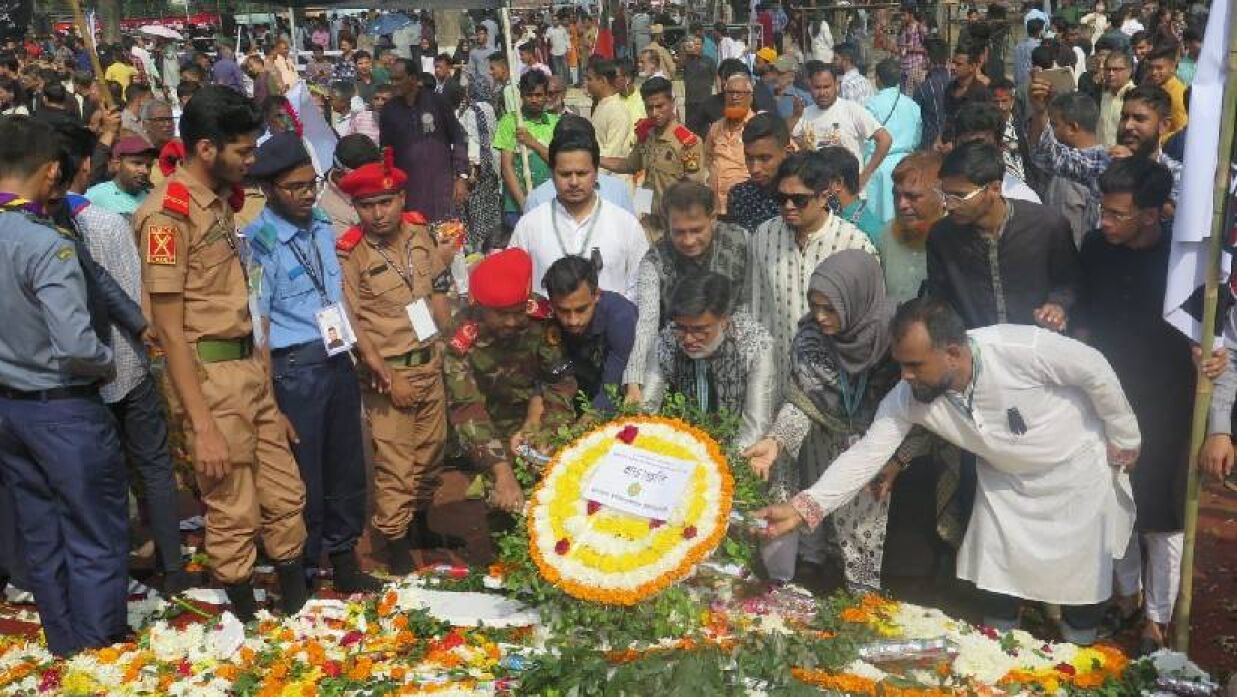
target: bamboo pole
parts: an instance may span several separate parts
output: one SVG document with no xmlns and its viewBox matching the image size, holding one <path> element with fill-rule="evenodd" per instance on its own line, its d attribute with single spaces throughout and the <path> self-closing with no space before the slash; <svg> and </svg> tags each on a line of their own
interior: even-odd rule
<svg viewBox="0 0 1237 697">
<path fill-rule="evenodd" d="M 80 0 L 69 0 L 77 30 L 82 35 L 83 43 L 89 57 L 101 103 L 106 112 L 111 110 L 116 106 L 113 102 L 111 93 L 106 84 L 103 71 L 95 45 L 94 37 L 89 30 L 81 7 Z"/>
<path fill-rule="evenodd" d="M 510 16 L 510 4 L 504 4 L 501 11 L 502 28 L 509 72 L 508 79 L 508 86 L 518 81 L 518 75 L 514 75 L 511 69 L 518 64 L 518 55 L 515 51 Z M 522 163 L 522 172 L 525 185 L 525 196 L 531 194 L 533 187 L 528 148 L 521 142 L 519 146 Z M 523 126 L 522 107 L 517 103 L 514 111 L 517 133 Z M 504 92 L 500 95 L 505 104 L 506 100 L 505 87 Z"/>
<path fill-rule="evenodd" d="M 1231 12 L 1229 17 L 1227 62 L 1228 70 L 1224 85 L 1222 113 L 1230 116 L 1220 118 L 1220 133 L 1213 194 L 1213 211 L 1205 274 L 1202 347 L 1205 358 L 1214 342 L 1221 256 L 1231 202 L 1230 182 L 1233 153 L 1235 120 L 1230 115 L 1237 113 L 1237 12 Z M 1174 625 L 1174 649 L 1188 654 L 1197 531 L 1201 481 L 1197 468 L 1199 452 L 1206 436 L 1213 383 L 1199 370 L 1193 412 L 1186 503 L 1180 590 Z"/>
</svg>

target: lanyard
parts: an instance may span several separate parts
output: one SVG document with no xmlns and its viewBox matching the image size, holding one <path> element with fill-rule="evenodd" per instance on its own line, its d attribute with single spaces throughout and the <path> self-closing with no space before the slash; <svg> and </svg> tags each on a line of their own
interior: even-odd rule
<svg viewBox="0 0 1237 697">
<path fill-rule="evenodd" d="M 324 307 L 331 304 L 324 279 L 325 275 L 324 262 L 316 242 L 314 228 L 310 227 L 308 233 L 317 266 L 310 263 L 307 254 L 300 248 L 295 236 L 288 243 L 289 248 L 310 279 L 318 293 Z"/>
<path fill-rule="evenodd" d="M 412 294 L 415 299 L 416 295 L 411 273 L 412 263 L 412 253 L 411 240 L 405 240 L 405 265 L 402 267 L 396 264 L 387 254 L 384 249 L 385 245 L 375 245 L 371 244 L 375 250 L 383 259 L 396 273 L 404 282 Z"/>
<path fill-rule="evenodd" d="M 708 368 L 704 359 L 696 359 L 694 363 L 696 400 L 702 413 L 709 413 L 709 406 Z"/>
<path fill-rule="evenodd" d="M 972 375 L 964 396 L 951 390 L 946 392 L 946 399 L 974 422 L 973 405 L 978 382 L 981 373 L 982 365 L 979 348 L 969 337 L 968 343 L 972 356 Z M 961 399 L 965 396 L 965 402 Z"/>
<path fill-rule="evenodd" d="M 857 225 L 860 218 L 865 210 L 867 201 L 863 199 L 860 199 L 860 204 L 848 217 L 849 222 Z"/>
<path fill-rule="evenodd" d="M 585 252 L 589 247 L 595 228 L 600 217 L 601 198 L 598 195 L 592 215 L 592 219 L 589 224 L 584 241 L 578 251 L 574 253 L 568 251 L 559 228 L 557 210 L 559 204 L 556 197 L 554 204 L 551 207 L 551 214 L 552 224 L 560 249 L 565 256 L 572 256 L 583 257 Z"/>
<path fill-rule="evenodd" d="M 867 387 L 869 373 L 865 370 L 859 377 L 853 391 L 850 380 L 845 371 L 838 368 L 838 382 L 842 400 L 842 405 L 848 421 L 853 423 L 854 416 L 858 411 Z"/>
</svg>

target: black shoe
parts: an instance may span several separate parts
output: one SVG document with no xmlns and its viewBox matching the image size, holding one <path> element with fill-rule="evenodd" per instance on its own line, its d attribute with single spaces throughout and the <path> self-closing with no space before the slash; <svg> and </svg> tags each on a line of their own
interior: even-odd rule
<svg viewBox="0 0 1237 697">
<path fill-rule="evenodd" d="M 236 584 L 225 584 L 225 592 L 230 602 L 232 613 L 243 623 L 249 623 L 254 619 L 257 608 L 253 588 L 250 582 Z"/>
<path fill-rule="evenodd" d="M 354 550 L 349 550 L 329 555 L 333 570 L 333 587 L 337 592 L 350 594 L 355 593 L 376 593 L 382 590 L 383 584 L 380 580 L 364 572 L 360 568 Z"/>
<path fill-rule="evenodd" d="M 160 591 L 163 595 L 168 597 L 178 595 L 200 584 L 202 579 L 196 574 L 191 574 L 183 570 L 174 570 L 165 573 L 159 586 Z"/>
<path fill-rule="evenodd" d="M 295 615 L 304 605 L 308 599 L 308 590 L 305 577 L 304 563 L 300 558 L 288 561 L 280 562 L 275 565 L 281 596 L 280 606 L 285 616 Z"/>
<path fill-rule="evenodd" d="M 388 572 L 394 576 L 405 576 L 411 573 L 413 569 L 413 562 L 410 551 L 409 536 L 405 535 L 395 538 L 387 538 L 386 543 L 386 553 Z"/>
<path fill-rule="evenodd" d="M 431 530 L 428 523 L 428 513 L 423 511 L 418 511 L 408 529 L 407 538 L 411 549 L 460 549 L 466 546 L 463 539 Z"/>
</svg>

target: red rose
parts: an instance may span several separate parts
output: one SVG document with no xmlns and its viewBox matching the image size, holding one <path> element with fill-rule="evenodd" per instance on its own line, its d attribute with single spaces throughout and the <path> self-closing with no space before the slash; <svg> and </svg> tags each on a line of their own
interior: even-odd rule
<svg viewBox="0 0 1237 697">
<path fill-rule="evenodd" d="M 628 425 L 621 429 L 616 436 L 619 440 L 629 445 L 633 443 L 637 436 L 639 431 L 637 427 L 633 425 Z"/>
<path fill-rule="evenodd" d="M 589 500 L 586 506 L 587 515 L 592 515 L 599 511 L 602 505 L 597 501 Z"/>
<path fill-rule="evenodd" d="M 557 554 L 561 555 L 565 555 L 570 548 L 570 544 L 567 538 L 563 538 L 558 540 L 556 544 L 554 549 Z"/>
<path fill-rule="evenodd" d="M 697 534 L 697 529 L 693 526 L 689 526 L 684 529 L 682 534 L 684 538 L 689 540 L 694 538 Z"/>
</svg>

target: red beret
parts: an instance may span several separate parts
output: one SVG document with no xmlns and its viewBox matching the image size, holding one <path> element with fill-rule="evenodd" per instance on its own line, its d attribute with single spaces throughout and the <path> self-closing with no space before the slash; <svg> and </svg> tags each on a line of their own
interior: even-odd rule
<svg viewBox="0 0 1237 697">
<path fill-rule="evenodd" d="M 384 153 L 384 161 L 366 164 L 349 172 L 339 180 L 339 188 L 346 194 L 353 198 L 363 198 L 402 191 L 408 176 L 401 170 L 393 166 L 391 151 L 388 147 Z"/>
<path fill-rule="evenodd" d="M 474 267 L 469 278 L 469 291 L 474 301 L 480 306 L 490 308 L 505 308 L 526 304 L 532 289 L 532 261 L 527 252 L 518 248 L 510 248 L 485 258 Z"/>
</svg>

